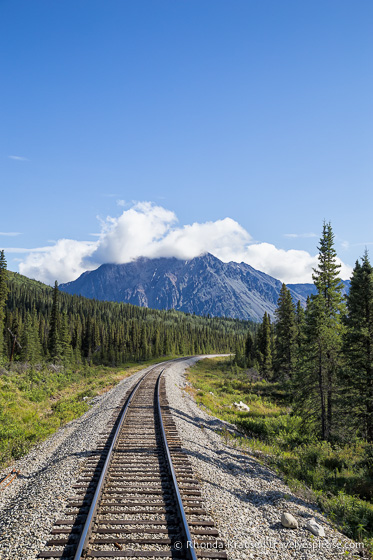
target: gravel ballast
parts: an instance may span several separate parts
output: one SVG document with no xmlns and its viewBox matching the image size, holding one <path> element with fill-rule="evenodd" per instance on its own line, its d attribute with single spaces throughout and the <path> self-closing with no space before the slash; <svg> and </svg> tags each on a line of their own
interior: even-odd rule
<svg viewBox="0 0 373 560">
<path fill-rule="evenodd" d="M 186 389 L 185 369 L 196 362 L 197 358 L 191 358 L 182 362 L 175 362 L 166 372 L 166 389 L 170 407 L 177 426 L 182 444 L 190 459 L 196 476 L 200 481 L 205 504 L 226 544 L 229 560 L 264 559 L 272 560 L 289 559 L 309 560 L 339 558 L 349 552 L 350 558 L 356 549 L 356 544 L 334 530 L 315 505 L 296 497 L 277 475 L 244 452 L 225 444 L 218 432 L 227 427 L 226 423 L 209 415 L 198 407 Z M 95 403 L 88 412 L 59 430 L 49 439 L 36 447 L 26 456 L 0 474 L 0 480 L 14 468 L 21 471 L 20 477 L 7 488 L 0 491 L 0 560 L 34 560 L 48 539 L 55 520 L 62 517 L 67 497 L 74 494 L 72 488 L 88 455 L 94 449 L 114 410 L 128 389 L 148 368 L 122 381 L 110 391 L 95 399 Z M 316 538 L 304 527 L 313 518 L 325 529 L 325 538 Z M 288 529 L 281 525 L 282 512 L 291 513 L 298 521 L 299 529 Z"/>
</svg>

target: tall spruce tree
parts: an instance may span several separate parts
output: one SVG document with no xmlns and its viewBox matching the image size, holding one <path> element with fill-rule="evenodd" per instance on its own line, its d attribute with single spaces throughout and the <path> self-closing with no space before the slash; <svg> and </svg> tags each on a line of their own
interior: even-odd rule
<svg viewBox="0 0 373 560">
<path fill-rule="evenodd" d="M 273 375 L 272 350 L 272 332 L 270 316 L 266 311 L 262 322 L 258 330 L 257 337 L 257 357 L 261 374 L 267 379 L 271 379 Z"/>
<path fill-rule="evenodd" d="M 347 301 L 346 331 L 344 337 L 344 352 L 346 359 L 346 368 L 344 377 L 345 395 L 345 406 L 347 407 L 349 420 L 358 431 L 364 437 L 371 443 L 373 442 L 373 268 L 370 263 L 367 250 L 362 259 L 362 265 L 357 260 L 351 279 L 350 289 Z"/>
<path fill-rule="evenodd" d="M 295 308 L 290 291 L 283 282 L 280 292 L 275 313 L 276 319 L 275 328 L 275 351 L 274 368 L 276 376 L 287 379 L 291 378 L 294 372 L 296 361 L 296 317 Z"/>
<path fill-rule="evenodd" d="M 67 314 L 64 312 L 60 318 L 60 330 L 59 334 L 61 353 L 61 357 L 63 358 L 64 362 L 68 363 L 72 361 L 73 352 L 72 352 L 71 335 L 68 320 Z"/>
<path fill-rule="evenodd" d="M 33 309 L 32 313 L 28 313 L 24 322 L 21 340 L 21 348 L 20 357 L 22 361 L 30 362 L 32 364 L 39 360 L 41 356 L 41 346 L 39 338 L 39 325 L 37 317 L 36 311 L 37 310 Z"/>
<path fill-rule="evenodd" d="M 298 353 L 300 352 L 305 340 L 305 311 L 301 304 L 299 300 L 298 300 L 296 308 L 295 326 L 296 328 L 296 341 Z M 307 306 L 310 300 L 307 299 Z"/>
<path fill-rule="evenodd" d="M 50 320 L 50 324 L 48 338 L 48 348 L 50 356 L 53 359 L 60 358 L 62 349 L 61 347 L 60 332 L 61 327 L 60 322 L 59 296 L 58 283 L 56 279 L 53 291 L 53 301 Z"/>
<path fill-rule="evenodd" d="M 5 312 L 5 307 L 7 299 L 8 293 L 7 268 L 7 263 L 3 249 L 0 252 L 0 359 L 4 352 L 4 334 Z"/>
<path fill-rule="evenodd" d="M 322 235 L 319 248 L 319 261 L 318 268 L 314 270 L 313 279 L 318 293 L 312 296 L 307 307 L 305 332 L 306 336 L 303 353 L 303 362 L 301 370 L 301 376 L 298 380 L 298 403 L 304 415 L 313 420 L 320 433 L 322 439 L 331 440 L 335 426 L 336 384 L 337 375 L 340 373 L 343 326 L 342 319 L 345 309 L 342 293 L 343 286 L 339 277 L 340 266 L 337 262 L 336 252 L 334 248 L 334 237 L 330 223 L 324 222 Z"/>
<path fill-rule="evenodd" d="M 255 358 L 255 349 L 254 340 L 252 335 L 250 331 L 248 331 L 245 343 L 245 356 L 248 368 L 249 367 L 253 367 L 254 362 Z"/>
</svg>

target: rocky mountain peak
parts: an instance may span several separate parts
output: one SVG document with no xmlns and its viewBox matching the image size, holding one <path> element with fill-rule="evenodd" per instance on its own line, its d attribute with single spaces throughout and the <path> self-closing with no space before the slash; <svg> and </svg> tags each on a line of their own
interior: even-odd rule
<svg viewBox="0 0 373 560">
<path fill-rule="evenodd" d="M 211 254 L 207 253 L 187 261 L 175 258 L 161 258 L 151 259 L 142 257 L 125 264 L 104 264 L 96 270 L 84 273 L 77 280 L 61 285 L 60 289 L 69 293 L 102 300 L 118 301 L 158 309 L 174 309 L 199 315 L 224 316 L 242 319 L 261 320 L 265 311 L 273 316 L 281 287 L 281 282 L 262 272 L 256 270 L 246 263 L 223 262 Z M 299 299 L 304 303 L 305 299 L 292 285 L 292 294 L 295 300 Z"/>
</svg>

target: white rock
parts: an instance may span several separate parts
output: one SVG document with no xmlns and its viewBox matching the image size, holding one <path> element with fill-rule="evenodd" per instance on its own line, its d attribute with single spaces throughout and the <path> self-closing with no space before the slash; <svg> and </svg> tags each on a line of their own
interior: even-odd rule
<svg viewBox="0 0 373 560">
<path fill-rule="evenodd" d="M 239 403 L 235 402 L 234 401 L 233 406 L 239 409 L 240 410 L 249 412 L 250 410 L 249 406 L 244 403 L 241 400 Z"/>
<path fill-rule="evenodd" d="M 318 523 L 316 521 L 313 517 L 306 523 L 306 528 L 310 531 L 316 536 L 321 537 L 325 536 L 325 532 L 323 527 Z"/>
<path fill-rule="evenodd" d="M 292 514 L 285 512 L 283 512 L 281 516 L 281 522 L 284 527 L 294 529 L 298 528 L 298 523 L 294 516 Z"/>
</svg>

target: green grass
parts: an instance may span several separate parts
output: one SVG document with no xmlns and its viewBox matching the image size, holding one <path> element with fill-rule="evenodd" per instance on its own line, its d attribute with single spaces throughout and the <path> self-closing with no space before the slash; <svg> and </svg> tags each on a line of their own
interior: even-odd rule
<svg viewBox="0 0 373 560">
<path fill-rule="evenodd" d="M 328 515 L 346 535 L 359 541 L 364 540 L 369 550 L 373 551 L 373 446 L 359 440 L 346 444 L 334 445 L 319 441 L 303 426 L 301 418 L 292 414 L 290 388 L 285 384 L 252 381 L 250 373 L 232 365 L 229 359 L 207 359 L 197 363 L 188 373 L 188 378 L 192 385 L 191 392 L 199 405 L 207 409 L 211 414 L 236 425 L 244 435 L 243 437 L 232 436 L 228 433 L 221 434 L 234 444 L 242 447 L 283 474 L 286 481 L 297 492 L 316 500 Z M 251 408 L 249 412 L 238 411 L 232 404 L 241 400 Z"/>
<path fill-rule="evenodd" d="M 153 363 L 159 363 L 160 359 L 141 364 L 130 364 L 124 367 L 83 366 L 79 368 L 58 367 L 45 365 L 32 366 L 25 364 L 15 363 L 10 371 L 0 366 L 0 468 L 5 467 L 28 452 L 32 446 L 53 434 L 59 427 L 80 416 L 89 409 L 89 405 L 84 397 L 91 397 L 104 393 L 117 384 L 120 380 Z"/>
</svg>

